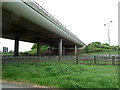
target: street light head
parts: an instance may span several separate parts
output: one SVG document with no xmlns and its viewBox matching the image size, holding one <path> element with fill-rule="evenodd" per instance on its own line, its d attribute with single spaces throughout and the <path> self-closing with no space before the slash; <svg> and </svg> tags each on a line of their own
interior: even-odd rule
<svg viewBox="0 0 120 90">
<path fill-rule="evenodd" d="M 112 20 L 107 23 L 103 25 L 105 26 L 112 22 Z"/>
</svg>

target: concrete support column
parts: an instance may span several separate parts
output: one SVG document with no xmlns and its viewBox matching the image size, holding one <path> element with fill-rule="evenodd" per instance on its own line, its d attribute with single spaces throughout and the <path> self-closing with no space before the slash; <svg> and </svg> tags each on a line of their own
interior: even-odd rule
<svg viewBox="0 0 120 90">
<path fill-rule="evenodd" d="M 15 41 L 14 48 L 14 56 L 19 56 L 19 37 L 15 37 Z"/>
<path fill-rule="evenodd" d="M 77 45 L 75 45 L 75 57 L 77 54 Z"/>
<path fill-rule="evenodd" d="M 63 46 L 63 55 L 65 55 L 65 46 Z"/>
<path fill-rule="evenodd" d="M 60 39 L 59 44 L 59 56 L 62 56 L 62 39 Z"/>
<path fill-rule="evenodd" d="M 54 46 L 50 45 L 50 55 L 53 55 L 53 47 Z"/>
<path fill-rule="evenodd" d="M 37 56 L 40 56 L 41 55 L 41 51 L 40 53 L 41 49 L 41 44 L 40 40 L 38 40 L 37 45 Z"/>
<path fill-rule="evenodd" d="M 53 48 L 53 45 L 50 45 L 50 50 L 54 49 Z"/>
</svg>

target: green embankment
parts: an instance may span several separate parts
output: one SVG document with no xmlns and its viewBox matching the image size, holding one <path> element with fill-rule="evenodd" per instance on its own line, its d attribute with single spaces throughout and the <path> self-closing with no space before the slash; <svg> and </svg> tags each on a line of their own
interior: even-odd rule
<svg viewBox="0 0 120 90">
<path fill-rule="evenodd" d="M 3 79 L 6 80 L 13 81 L 24 82 L 32 84 L 32 83 L 34 84 L 48 86 L 58 88 L 118 88 L 118 66 L 106 65 L 88 65 L 74 64 L 58 62 L 44 62 L 40 63 L 39 62 L 35 63 L 31 63 L 27 64 L 27 63 L 22 64 L 22 63 L 7 64 L 3 64 L 2 69 Z"/>
<path fill-rule="evenodd" d="M 112 55 L 116 55 L 120 54 L 118 51 L 119 50 L 112 50 L 110 51 L 104 51 L 100 52 L 88 53 L 81 53 L 84 55 L 107 55 L 111 54 Z"/>
</svg>

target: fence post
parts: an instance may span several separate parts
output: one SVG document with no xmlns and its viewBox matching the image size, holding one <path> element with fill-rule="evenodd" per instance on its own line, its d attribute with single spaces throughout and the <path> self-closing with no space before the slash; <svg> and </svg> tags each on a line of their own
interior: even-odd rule
<svg viewBox="0 0 120 90">
<path fill-rule="evenodd" d="M 112 56 L 112 65 L 115 65 L 115 58 L 116 57 Z"/>
<path fill-rule="evenodd" d="M 94 64 L 96 64 L 96 56 L 94 54 Z"/>
<path fill-rule="evenodd" d="M 78 63 L 78 56 L 75 56 L 76 62 L 77 65 Z"/>
<path fill-rule="evenodd" d="M 5 57 L 3 55 L 1 59 L 2 59 L 2 64 L 5 64 Z"/>
<path fill-rule="evenodd" d="M 61 56 L 59 56 L 59 61 L 60 63 Z"/>
</svg>

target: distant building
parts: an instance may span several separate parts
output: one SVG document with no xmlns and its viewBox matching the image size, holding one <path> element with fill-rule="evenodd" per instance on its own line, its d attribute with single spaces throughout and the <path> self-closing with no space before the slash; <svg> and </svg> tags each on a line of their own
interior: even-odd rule
<svg viewBox="0 0 120 90">
<path fill-rule="evenodd" d="M 7 53 L 8 51 L 8 47 L 3 47 L 3 53 Z"/>
</svg>

